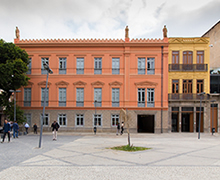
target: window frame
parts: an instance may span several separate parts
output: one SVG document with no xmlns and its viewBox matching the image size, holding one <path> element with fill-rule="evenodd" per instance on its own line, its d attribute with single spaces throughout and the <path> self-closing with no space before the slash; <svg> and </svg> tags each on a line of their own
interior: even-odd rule
<svg viewBox="0 0 220 180">
<path fill-rule="evenodd" d="M 59 107 L 66 107 L 66 88 L 59 88 Z M 65 97 L 64 95 L 65 93 Z"/>
<path fill-rule="evenodd" d="M 153 57 L 149 58 L 147 58 L 147 74 L 151 75 L 149 74 L 155 74 L 155 58 Z"/>
<path fill-rule="evenodd" d="M 120 97 L 120 88 L 112 88 L 112 107 L 119 107 Z"/>
<path fill-rule="evenodd" d="M 75 114 L 75 126 L 78 127 L 84 127 L 85 120 L 84 119 L 84 114 Z M 77 118 L 83 118 L 78 120 L 81 121 L 84 123 L 80 125 L 77 124 Z"/>
<path fill-rule="evenodd" d="M 138 88 L 138 107 L 145 107 L 146 100 L 145 97 L 146 95 L 145 88 Z"/>
<path fill-rule="evenodd" d="M 102 58 L 98 57 L 100 58 L 97 57 L 95 58 L 94 59 L 94 74 L 102 74 Z"/>
<path fill-rule="evenodd" d="M 41 59 L 41 74 L 47 74 L 47 70 L 45 69 L 44 68 L 43 63 L 45 62 L 49 67 L 49 57 L 46 58 L 46 57 L 42 58 Z"/>
<path fill-rule="evenodd" d="M 112 74 L 120 74 L 120 58 L 112 58 Z"/>
<path fill-rule="evenodd" d="M 101 107 L 102 105 L 102 88 L 94 88 L 94 107 Z M 96 104 L 95 102 L 96 100 Z"/>
<path fill-rule="evenodd" d="M 102 124 L 103 122 L 102 122 L 103 120 L 102 114 L 93 114 L 93 127 L 97 126 L 96 127 L 102 127 Z M 97 116 L 100 116 L 98 118 L 100 118 L 100 123 L 101 125 L 95 125 L 95 118 L 97 118 Z M 95 116 L 96 116 L 96 117 Z"/>
<path fill-rule="evenodd" d="M 82 57 L 77 57 L 76 60 L 76 74 L 84 74 L 84 58 Z"/>
<path fill-rule="evenodd" d="M 119 114 L 111 114 L 111 127 L 117 127 L 117 123 L 120 123 L 120 119 L 119 116 L 120 118 Z M 113 122 L 114 120 L 114 124 L 113 126 Z M 117 121 L 117 119 L 118 119 L 118 120 Z"/>
<path fill-rule="evenodd" d="M 41 88 L 41 106 L 44 106 L 44 94 L 45 88 Z M 46 102 L 45 106 L 48 106 L 49 102 L 49 88 L 47 88 L 46 97 Z"/>
<path fill-rule="evenodd" d="M 76 88 L 76 107 L 84 107 L 84 88 Z"/>
<path fill-rule="evenodd" d="M 65 57 L 60 57 L 59 60 L 59 74 L 66 74 L 66 68 L 67 58 Z"/>
<path fill-rule="evenodd" d="M 57 119 L 57 121 L 61 128 L 62 127 L 66 127 L 67 125 L 67 115 L 62 113 L 60 114 L 58 114 Z M 65 125 L 63 122 L 65 121 Z M 61 117 L 61 121 L 60 120 Z M 60 122 L 62 121 L 62 123 Z M 64 119 L 65 117 L 65 120 Z M 64 125 L 63 126 L 63 124 L 64 124 Z"/>
<path fill-rule="evenodd" d="M 45 113 L 45 117 L 44 115 L 45 119 L 47 118 L 47 120 L 45 123 L 45 120 L 43 120 L 43 125 L 44 127 L 48 127 L 50 123 L 50 118 L 48 113 Z M 40 124 L 43 117 L 43 113 L 41 113 L 40 116 Z M 46 123 L 47 122 L 47 125 Z"/>
<path fill-rule="evenodd" d="M 138 74 L 140 74 L 141 76 L 141 74 L 145 75 L 146 71 L 146 58 L 143 58 L 139 57 L 138 60 Z"/>
<path fill-rule="evenodd" d="M 31 88 L 24 88 L 24 107 L 30 107 L 31 105 L 31 92 L 32 94 L 31 90 L 32 92 Z"/>
<path fill-rule="evenodd" d="M 147 107 L 155 107 L 155 89 L 153 88 L 147 88 Z"/>
</svg>

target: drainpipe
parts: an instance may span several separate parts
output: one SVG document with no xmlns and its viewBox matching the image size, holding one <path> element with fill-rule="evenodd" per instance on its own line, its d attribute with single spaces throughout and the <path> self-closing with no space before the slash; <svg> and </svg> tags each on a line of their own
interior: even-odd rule
<svg viewBox="0 0 220 180">
<path fill-rule="evenodd" d="M 163 133 L 163 108 L 162 110 L 163 106 L 163 46 L 161 46 L 161 133 Z"/>
</svg>

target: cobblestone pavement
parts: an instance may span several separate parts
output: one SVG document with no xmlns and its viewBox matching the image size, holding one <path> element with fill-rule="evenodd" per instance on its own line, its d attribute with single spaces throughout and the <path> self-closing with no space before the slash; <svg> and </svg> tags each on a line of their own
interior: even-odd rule
<svg viewBox="0 0 220 180">
<path fill-rule="evenodd" d="M 159 179 L 166 180 L 187 180 L 191 179 L 200 180 L 220 180 L 220 135 L 201 134 L 201 139 L 198 141 L 196 133 L 148 134 L 131 134 L 131 143 L 135 146 L 142 146 L 152 148 L 150 150 L 135 152 L 127 152 L 108 149 L 108 147 L 123 145 L 127 145 L 127 135 L 117 136 L 114 134 L 99 134 L 95 135 L 87 133 L 59 133 L 57 141 L 52 141 L 52 135 L 48 133 L 43 135 L 42 148 L 37 148 L 39 141 L 39 135 L 33 135 L 21 136 L 17 139 L 12 139 L 12 142 L 0 144 L 0 179 L 22 179 L 26 180 L 33 179 L 45 180 L 50 179 L 66 180 L 73 179 L 93 179 L 98 180 L 109 179 L 142 179 L 155 180 Z"/>
</svg>

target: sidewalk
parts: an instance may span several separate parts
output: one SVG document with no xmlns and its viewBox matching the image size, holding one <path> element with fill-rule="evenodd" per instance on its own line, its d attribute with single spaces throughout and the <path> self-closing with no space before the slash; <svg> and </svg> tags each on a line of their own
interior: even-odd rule
<svg viewBox="0 0 220 180">
<path fill-rule="evenodd" d="M 0 144 L 0 156 L 1 160 L 0 179 L 4 179 L 8 177 L 11 179 L 56 179 L 60 180 L 67 179 L 130 179 L 162 179 L 166 180 L 193 179 L 206 180 L 210 179 L 215 180 L 220 179 L 220 137 L 218 134 L 213 136 L 209 134 L 201 134 L 201 138 L 199 141 L 197 133 L 155 134 L 131 134 L 131 143 L 135 146 L 151 147 L 152 149 L 146 151 L 132 152 L 116 151 L 106 148 L 127 144 L 127 134 L 117 136 L 112 133 L 105 133 L 94 135 L 91 133 L 59 133 L 58 137 L 58 141 L 52 141 L 52 137 L 51 133 L 44 133 L 41 149 L 35 148 L 38 146 L 39 136 L 33 135 L 22 136 L 18 139 L 13 140 L 11 143 L 6 143 Z"/>
</svg>

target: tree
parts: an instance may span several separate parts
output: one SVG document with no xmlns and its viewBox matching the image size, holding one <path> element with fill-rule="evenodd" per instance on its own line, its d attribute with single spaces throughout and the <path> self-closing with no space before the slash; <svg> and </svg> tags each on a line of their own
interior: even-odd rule
<svg viewBox="0 0 220 180">
<path fill-rule="evenodd" d="M 1 39 L 0 40 L 0 76 L 1 74 L 0 81 L 0 88 L 2 91 L 0 95 L 0 106 L 6 108 L 5 112 L 8 112 L 8 109 L 11 107 L 9 101 L 9 99 L 13 93 L 8 90 L 14 90 L 18 89 L 22 86 L 26 86 L 28 83 L 29 78 L 27 77 L 25 73 L 26 73 L 28 69 L 27 65 L 30 63 L 28 55 L 26 51 L 21 49 L 21 48 L 12 43 L 8 43 Z"/>
<path fill-rule="evenodd" d="M 120 120 L 125 123 L 126 127 L 127 127 L 128 139 L 128 145 L 131 146 L 130 143 L 130 128 L 131 114 L 126 111 L 128 110 L 121 109 L 120 114 Z"/>
</svg>

